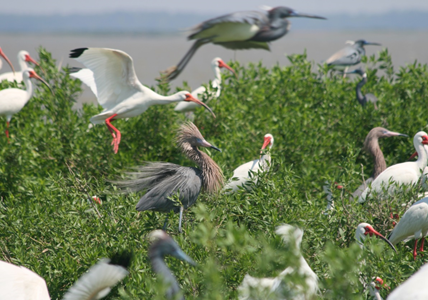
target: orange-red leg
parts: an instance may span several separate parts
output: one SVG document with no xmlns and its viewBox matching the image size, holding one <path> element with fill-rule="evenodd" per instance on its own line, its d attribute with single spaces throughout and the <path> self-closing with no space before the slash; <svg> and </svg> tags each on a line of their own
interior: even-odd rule
<svg viewBox="0 0 428 300">
<path fill-rule="evenodd" d="M 422 240 L 420 248 L 420 252 L 423 252 L 423 249 L 424 245 L 425 237 L 422 237 Z"/>
<path fill-rule="evenodd" d="M 105 122 L 107 126 L 113 137 L 112 146 L 113 144 L 113 148 L 115 155 L 118 151 L 119 146 L 121 139 L 121 135 L 120 131 L 111 124 L 111 123 L 117 115 L 118 114 L 115 114 L 105 120 Z"/>
<path fill-rule="evenodd" d="M 7 123 L 5 133 L 8 139 L 9 139 L 9 131 L 8 130 L 10 123 L 8 120 Z"/>
<path fill-rule="evenodd" d="M 414 260 L 416 260 L 417 252 L 416 253 L 417 249 L 417 243 L 418 239 L 415 239 L 415 243 L 413 253 Z"/>
</svg>

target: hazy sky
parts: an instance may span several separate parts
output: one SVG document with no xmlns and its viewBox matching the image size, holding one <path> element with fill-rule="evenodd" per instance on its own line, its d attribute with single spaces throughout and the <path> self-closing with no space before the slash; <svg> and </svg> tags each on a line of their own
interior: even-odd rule
<svg viewBox="0 0 428 300">
<path fill-rule="evenodd" d="M 363 13 L 376 14 L 390 11 L 409 10 L 428 11 L 428 0 L 360 0 L 356 1 L 344 0 L 271 0 L 251 0 L 241 1 L 219 0 L 212 1 L 196 0 L 115 0 L 77 0 L 69 1 L 47 0 L 21 0 L 16 2 L 12 1 L 2 1 L 1 9 L 0 13 L 37 14 L 45 14 L 100 13 L 116 11 L 132 11 L 165 10 L 171 12 L 186 12 L 212 14 L 231 12 L 235 11 L 256 9 L 262 5 L 275 6 L 288 6 L 298 11 L 310 13 L 324 14 L 347 13 Z"/>
</svg>

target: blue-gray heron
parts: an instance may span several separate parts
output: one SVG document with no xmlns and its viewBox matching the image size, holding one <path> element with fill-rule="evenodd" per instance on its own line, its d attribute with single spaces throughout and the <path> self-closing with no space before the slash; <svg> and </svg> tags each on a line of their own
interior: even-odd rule
<svg viewBox="0 0 428 300">
<path fill-rule="evenodd" d="M 327 59 L 326 62 L 329 66 L 333 66 L 337 69 L 341 69 L 346 71 L 348 67 L 360 63 L 362 58 L 365 54 L 365 50 L 364 45 L 382 45 L 378 43 L 368 42 L 365 40 L 358 40 L 354 42 L 353 41 L 347 42 L 348 46 L 340 50 Z"/>
<path fill-rule="evenodd" d="M 249 11 L 237 12 L 225 15 L 205 21 L 193 28 L 192 34 L 188 36 L 188 40 L 196 40 L 190 49 L 176 66 L 172 67 L 165 71 L 165 79 L 171 80 L 177 77 L 185 67 L 199 47 L 205 44 L 210 43 L 220 45 L 226 48 L 235 50 L 248 49 L 262 49 L 269 50 L 269 42 L 279 39 L 289 31 L 290 25 L 289 17 L 301 17 L 321 19 L 326 19 L 323 17 L 298 13 L 290 8 L 280 6 L 264 11 Z"/>
<path fill-rule="evenodd" d="M 393 132 L 381 127 L 375 127 L 369 132 L 365 139 L 364 144 L 364 148 L 373 158 L 373 163 L 374 167 L 373 172 L 370 178 L 364 181 L 357 189 L 352 195 L 356 199 L 359 197 L 368 185 L 370 183 L 375 179 L 387 168 L 383 153 L 379 145 L 378 139 L 383 138 L 397 136 L 401 136 L 408 137 L 408 135 L 396 132 Z"/>
<path fill-rule="evenodd" d="M 346 74 L 357 74 L 361 76 L 362 76 L 362 80 L 357 84 L 356 89 L 356 93 L 357 101 L 364 107 L 369 102 L 373 103 L 375 108 L 376 109 L 377 109 L 377 105 L 376 104 L 378 100 L 376 96 L 373 94 L 369 93 L 364 95 L 361 91 L 362 86 L 364 86 L 367 82 L 367 74 L 361 69 L 357 69 L 349 72 L 346 72 Z"/>
<path fill-rule="evenodd" d="M 148 252 L 149 258 L 151 262 L 152 268 L 155 273 L 161 276 L 164 282 L 168 287 L 166 294 L 166 299 L 184 299 L 184 295 L 178 298 L 176 294 L 180 293 L 180 288 L 178 283 L 176 279 L 168 267 L 165 263 L 164 259 L 166 255 L 171 255 L 178 259 L 185 261 L 194 266 L 197 264 L 188 256 L 182 250 L 172 238 L 162 230 L 156 230 L 150 233 L 150 238 L 152 242 Z"/>
<path fill-rule="evenodd" d="M 137 211 L 143 211 L 150 210 L 168 213 L 172 211 L 176 213 L 180 212 L 179 227 L 181 233 L 181 227 L 183 210 L 193 205 L 196 201 L 202 188 L 209 193 L 215 193 L 221 189 L 224 180 L 222 172 L 219 166 L 205 153 L 200 151 L 197 147 L 205 147 L 214 149 L 221 152 L 221 150 L 207 142 L 193 123 L 189 121 L 181 125 L 177 133 L 177 142 L 183 152 L 186 156 L 197 164 L 200 168 L 186 167 L 172 163 L 156 162 L 149 162 L 143 166 L 137 167 L 137 172 L 129 172 L 130 179 L 116 183 L 120 186 L 129 190 L 137 192 L 143 190 L 147 190 L 146 194 L 140 199 L 136 207 Z M 164 225 L 164 229 L 166 228 L 168 216 Z M 179 201 L 172 199 L 178 196 Z"/>
</svg>

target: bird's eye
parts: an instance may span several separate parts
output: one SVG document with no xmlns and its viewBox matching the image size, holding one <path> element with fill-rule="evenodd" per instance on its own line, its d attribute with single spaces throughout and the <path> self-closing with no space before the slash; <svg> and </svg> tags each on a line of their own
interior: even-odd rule
<svg viewBox="0 0 428 300">
<path fill-rule="evenodd" d="M 427 140 L 426 136 L 422 136 L 422 140 L 425 140 L 423 141 Z"/>
</svg>

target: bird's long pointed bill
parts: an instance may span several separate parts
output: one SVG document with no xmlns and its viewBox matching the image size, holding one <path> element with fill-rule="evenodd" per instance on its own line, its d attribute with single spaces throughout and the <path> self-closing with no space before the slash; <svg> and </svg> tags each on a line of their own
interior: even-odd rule
<svg viewBox="0 0 428 300">
<path fill-rule="evenodd" d="M 221 149 L 220 149 L 217 147 L 211 144 L 204 139 L 205 140 L 202 140 L 200 144 L 202 147 L 211 148 L 216 150 L 220 152 L 222 152 Z"/>
<path fill-rule="evenodd" d="M 386 133 L 388 137 L 395 136 L 400 136 L 409 137 L 408 135 L 396 132 L 389 131 Z"/>
<path fill-rule="evenodd" d="M 181 260 L 185 261 L 194 266 L 198 265 L 187 255 L 180 249 L 179 249 L 172 254 L 172 255 L 177 258 Z"/>
<path fill-rule="evenodd" d="M 376 230 L 372 229 L 371 232 L 383 240 L 396 252 L 397 252 L 397 251 L 393 245 L 392 246 L 391 242 L 378 232 Z"/>
<path fill-rule="evenodd" d="M 12 64 L 8 58 L 4 53 L 0 47 L 0 54 L 10 66 L 14 74 L 15 74 L 15 70 Z"/>
<path fill-rule="evenodd" d="M 261 149 L 263 150 L 264 149 L 268 146 L 271 140 L 269 137 L 265 137 L 267 138 L 264 138 L 264 142 Z"/>
<path fill-rule="evenodd" d="M 381 46 L 381 44 L 380 43 L 376 43 L 368 42 L 364 44 L 367 45 L 376 45 Z"/>
<path fill-rule="evenodd" d="M 299 13 L 295 13 L 291 16 L 294 17 L 302 17 L 309 18 L 322 19 L 326 20 L 327 18 L 319 16 L 306 14 Z"/>
<path fill-rule="evenodd" d="M 31 56 L 27 55 L 26 57 L 26 61 L 30 62 L 36 65 L 42 70 L 45 75 L 46 75 L 46 71 L 40 66 L 40 64 L 35 61 Z"/>
<path fill-rule="evenodd" d="M 51 92 L 54 97 L 55 95 L 53 91 L 49 85 L 45 80 L 35 73 L 32 76 L 32 77 L 37 79 L 43 83 L 45 85 L 46 85 Z"/>
<path fill-rule="evenodd" d="M 238 78 L 238 76 L 233 68 L 232 68 L 221 60 L 219 60 L 219 67 L 221 68 L 225 68 L 229 70 L 234 73 L 235 77 Z"/>
<path fill-rule="evenodd" d="M 195 98 L 190 94 L 187 94 L 186 97 L 185 101 L 191 101 L 203 106 L 212 114 L 215 119 L 216 117 L 211 108 L 207 105 L 201 101 Z"/>
<path fill-rule="evenodd" d="M 416 157 L 417 155 L 418 157 L 418 152 L 414 152 L 409 159 L 410 160 Z"/>
</svg>

